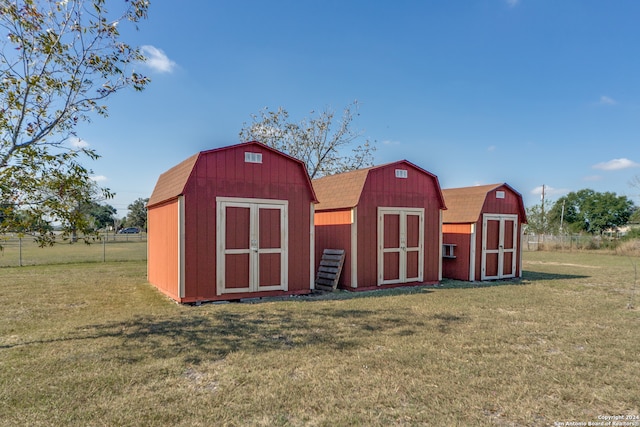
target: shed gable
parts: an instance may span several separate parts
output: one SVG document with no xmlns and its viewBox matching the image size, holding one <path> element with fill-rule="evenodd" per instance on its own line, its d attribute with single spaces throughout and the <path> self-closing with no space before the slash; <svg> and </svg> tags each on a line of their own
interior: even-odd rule
<svg viewBox="0 0 640 427">
<path fill-rule="evenodd" d="M 526 222 L 526 217 L 521 195 L 506 183 L 447 189 L 442 190 L 448 210 L 443 212 L 443 223 L 476 223 L 480 218 L 490 193 L 496 190 L 496 198 L 503 199 L 506 191 L 512 192 L 518 200 L 518 211 L 522 222 Z"/>
</svg>

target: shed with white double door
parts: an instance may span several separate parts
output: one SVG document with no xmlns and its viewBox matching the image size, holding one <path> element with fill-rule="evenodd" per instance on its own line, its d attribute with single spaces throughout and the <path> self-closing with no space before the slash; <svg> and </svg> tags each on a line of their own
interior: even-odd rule
<svg viewBox="0 0 640 427">
<path fill-rule="evenodd" d="M 339 283 L 340 287 L 353 290 L 362 290 L 412 284 L 435 284 L 440 280 L 441 218 L 444 203 L 437 176 L 403 159 L 397 162 L 320 178 L 312 181 L 319 202 L 315 209 L 316 259 L 319 260 L 324 249 L 343 249 L 346 255 Z"/>
<path fill-rule="evenodd" d="M 443 213 L 443 277 L 453 279 L 469 281 L 482 281 L 522 277 L 522 253 L 521 248 L 523 225 L 527 222 L 522 196 L 507 183 L 480 186 L 444 189 L 443 193 L 448 210 Z"/>
<path fill-rule="evenodd" d="M 314 240 L 313 213 L 316 200 L 304 163 L 258 142 L 249 142 L 201 152 L 176 165 L 160 176 L 148 203 L 148 280 L 165 294 L 179 302 L 194 302 L 309 293 L 314 287 Z"/>
</svg>

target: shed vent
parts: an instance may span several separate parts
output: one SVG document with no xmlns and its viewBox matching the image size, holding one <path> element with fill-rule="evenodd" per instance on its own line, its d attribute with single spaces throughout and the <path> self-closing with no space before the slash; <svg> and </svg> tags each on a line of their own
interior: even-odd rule
<svg viewBox="0 0 640 427">
<path fill-rule="evenodd" d="M 398 178 L 408 178 L 408 171 L 403 169 L 396 169 L 395 172 L 395 177 Z"/>
<path fill-rule="evenodd" d="M 245 152 L 245 162 L 248 163 L 262 163 L 262 153 L 259 153 Z"/>
<path fill-rule="evenodd" d="M 505 197 L 505 192 L 503 191 L 497 191 L 496 194 L 496 198 L 499 199 L 504 199 Z"/>
</svg>

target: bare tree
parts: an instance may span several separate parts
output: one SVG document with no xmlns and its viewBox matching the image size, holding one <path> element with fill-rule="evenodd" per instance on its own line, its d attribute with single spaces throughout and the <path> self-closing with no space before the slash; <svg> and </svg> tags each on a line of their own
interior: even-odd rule
<svg viewBox="0 0 640 427">
<path fill-rule="evenodd" d="M 304 162 L 312 179 L 324 176 L 361 168 L 373 165 L 373 155 L 376 147 L 366 138 L 363 143 L 358 144 L 358 140 L 363 136 L 361 131 L 353 130 L 352 125 L 357 114 L 359 104 L 355 101 L 344 108 L 342 117 L 337 119 L 333 110 L 326 109 L 316 116 L 314 111 L 310 112 L 310 117 L 305 118 L 298 123 L 290 121 L 289 112 L 280 106 L 275 112 L 266 107 L 257 115 L 253 115 L 251 124 L 244 123 L 239 135 L 241 141 L 257 140 L 269 146 L 292 156 Z"/>
</svg>

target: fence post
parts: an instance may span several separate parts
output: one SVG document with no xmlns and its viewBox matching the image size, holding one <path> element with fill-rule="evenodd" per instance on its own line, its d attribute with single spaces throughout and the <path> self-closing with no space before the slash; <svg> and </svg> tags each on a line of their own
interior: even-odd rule
<svg viewBox="0 0 640 427">
<path fill-rule="evenodd" d="M 108 231 L 106 231 L 106 235 L 104 236 L 102 240 L 103 240 L 103 262 L 106 262 L 106 241 L 108 238 Z"/>
<path fill-rule="evenodd" d="M 23 237 L 19 236 L 19 266 L 22 267 L 22 238 Z"/>
</svg>

